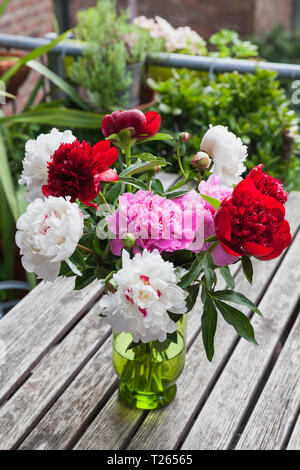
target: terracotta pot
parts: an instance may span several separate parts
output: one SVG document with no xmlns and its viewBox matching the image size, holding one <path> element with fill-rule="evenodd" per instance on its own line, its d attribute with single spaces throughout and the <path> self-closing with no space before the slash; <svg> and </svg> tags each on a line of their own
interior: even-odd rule
<svg viewBox="0 0 300 470">
<path fill-rule="evenodd" d="M 11 94 L 16 95 L 20 86 L 24 83 L 30 71 L 29 67 L 24 66 L 16 72 L 11 78 L 8 83 L 6 91 Z M 4 51 L 0 51 L 0 57 L 8 57 L 4 60 L 0 59 L 0 77 L 10 69 L 17 63 L 17 59 L 14 57 L 22 57 L 25 55 L 17 52 L 12 53 Z"/>
<path fill-rule="evenodd" d="M 156 102 L 156 95 L 153 89 L 150 88 L 145 81 L 142 81 L 140 99 L 140 104 L 135 108 L 142 110 L 148 109 L 149 108 L 153 106 Z"/>
</svg>

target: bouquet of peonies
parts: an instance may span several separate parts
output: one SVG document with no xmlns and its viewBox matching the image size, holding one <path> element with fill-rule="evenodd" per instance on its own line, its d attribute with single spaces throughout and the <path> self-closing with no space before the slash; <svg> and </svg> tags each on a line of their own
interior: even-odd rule
<svg viewBox="0 0 300 470">
<path fill-rule="evenodd" d="M 181 179 L 166 192 L 157 174 L 168 162 L 160 156 L 137 151 L 141 142 L 172 139 L 169 135 L 159 133 L 161 118 L 156 112 L 114 111 L 103 118 L 102 129 L 105 139 L 92 146 L 75 138 L 70 131 L 60 132 L 56 129 L 27 142 L 21 184 L 26 184 L 28 207 L 17 223 L 16 243 L 20 247 L 24 269 L 52 282 L 59 276 L 75 276 L 75 289 L 82 289 L 97 278 L 106 291 L 99 302 L 100 315 L 114 328 L 115 348 L 114 366 L 125 384 L 124 395 L 130 390 L 141 390 L 146 395 L 168 391 L 183 367 L 185 317 L 197 302 L 203 305 L 201 321 L 203 342 L 208 359 L 212 361 L 218 312 L 246 340 L 256 343 L 253 329 L 247 316 L 230 304 L 244 305 L 258 313 L 258 309 L 248 298 L 234 290 L 234 282 L 228 266 L 240 260 L 247 279 L 252 280 L 251 256 L 264 261 L 278 257 L 291 241 L 290 227 L 284 216 L 287 194 L 279 181 L 263 172 L 262 165 L 256 167 L 242 180 L 247 150 L 241 140 L 222 126 L 210 127 L 202 141 L 200 150 L 194 157 L 188 170 L 183 167 L 182 160 L 190 135 L 184 131 L 176 137 L 178 162 L 181 169 Z M 216 290 L 218 274 L 226 280 L 229 289 Z M 158 407 L 148 403 L 139 407 Z M 170 401 L 170 395 L 163 403 Z"/>
</svg>

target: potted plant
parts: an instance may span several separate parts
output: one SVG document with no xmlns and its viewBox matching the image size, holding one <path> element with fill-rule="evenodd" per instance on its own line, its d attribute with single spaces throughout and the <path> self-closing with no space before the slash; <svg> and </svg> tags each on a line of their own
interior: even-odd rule
<svg viewBox="0 0 300 470">
<path fill-rule="evenodd" d="M 12 53 L 5 51 L 0 51 L 0 78 L 17 63 L 20 58 L 24 55 L 16 52 Z M 28 75 L 30 70 L 28 67 L 24 66 L 17 71 L 9 81 L 7 87 L 7 93 L 14 95 L 16 95 L 19 88 L 23 83 L 26 79 Z"/>
<path fill-rule="evenodd" d="M 148 31 L 129 22 L 129 10 L 123 11 L 118 15 L 115 0 L 99 0 L 95 7 L 79 12 L 78 17 L 78 23 L 75 29 L 75 39 L 85 44 L 83 55 L 67 67 L 67 74 L 71 80 L 79 85 L 85 90 L 85 94 L 92 108 L 99 111 L 108 110 L 117 107 L 130 108 L 138 105 L 139 101 L 142 77 L 142 70 L 146 55 L 151 51 L 158 50 L 161 44 L 160 38 L 153 41 Z"/>
</svg>

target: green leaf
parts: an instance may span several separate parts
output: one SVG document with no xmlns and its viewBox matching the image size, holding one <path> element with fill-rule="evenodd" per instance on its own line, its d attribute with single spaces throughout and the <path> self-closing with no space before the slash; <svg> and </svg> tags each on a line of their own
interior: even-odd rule
<svg viewBox="0 0 300 470">
<path fill-rule="evenodd" d="M 85 269 L 85 260 L 79 249 L 76 249 L 74 253 L 69 258 L 72 263 L 81 271 Z"/>
<path fill-rule="evenodd" d="M 181 280 L 178 284 L 180 287 L 184 289 L 188 287 L 192 282 L 198 278 L 200 274 L 203 269 L 205 260 L 205 252 L 201 252 L 196 258 L 194 262 L 192 264 L 188 272 L 183 276 Z"/>
<path fill-rule="evenodd" d="M 194 306 L 198 297 L 200 287 L 199 284 L 195 284 L 197 285 L 192 285 L 187 288 L 186 290 L 187 290 L 189 294 L 186 300 L 187 312 L 190 312 Z"/>
<path fill-rule="evenodd" d="M 106 199 L 109 204 L 114 204 L 118 199 L 124 187 L 124 184 L 119 182 L 115 184 L 114 184 L 106 195 Z"/>
<path fill-rule="evenodd" d="M 169 315 L 170 319 L 176 323 L 183 320 L 183 314 L 178 314 L 171 312 L 167 311 L 168 315 Z"/>
<path fill-rule="evenodd" d="M 158 157 L 150 153 L 138 153 L 140 154 L 136 154 L 132 155 L 132 158 L 139 159 L 147 161 L 155 161 L 157 164 L 166 163 L 166 161 L 164 158 L 160 157 Z"/>
<path fill-rule="evenodd" d="M 233 289 L 235 288 L 235 283 L 234 279 L 231 274 L 230 270 L 228 266 L 224 266 L 220 267 L 220 272 L 227 284 L 228 288 Z"/>
<path fill-rule="evenodd" d="M 237 304 L 244 305 L 247 307 L 251 310 L 262 316 L 261 312 L 255 304 L 243 294 L 238 292 L 236 292 L 233 290 L 222 290 L 218 291 L 214 291 L 213 296 L 217 298 L 225 301 L 232 302 Z"/>
<path fill-rule="evenodd" d="M 182 190 L 180 191 L 168 192 L 164 195 L 169 199 L 173 199 L 181 196 L 188 193 L 190 191 L 188 190 Z"/>
<path fill-rule="evenodd" d="M 159 179 L 153 179 L 151 182 L 151 190 L 155 193 L 161 196 L 164 196 L 164 189 L 163 185 Z"/>
<path fill-rule="evenodd" d="M 214 355 L 214 338 L 216 330 L 217 324 L 217 311 L 213 302 L 209 295 L 207 295 L 206 298 L 203 309 L 203 313 L 201 318 L 201 322 L 202 336 L 204 346 L 208 360 L 211 361 Z"/>
<path fill-rule="evenodd" d="M 169 346 L 171 342 L 171 341 L 167 336 L 167 339 L 165 341 L 161 342 L 157 340 L 158 341 L 153 341 L 153 346 L 157 351 L 161 352 L 167 349 Z"/>
<path fill-rule="evenodd" d="M 123 177 L 119 176 L 119 180 L 125 183 L 130 184 L 136 187 L 145 191 L 148 191 L 148 186 L 143 182 L 135 178 L 129 177 Z"/>
<path fill-rule="evenodd" d="M 245 255 L 243 256 L 242 257 L 242 269 L 246 278 L 250 284 L 252 284 L 253 276 L 253 269 L 252 262 L 249 256 Z"/>
<path fill-rule="evenodd" d="M 173 140 L 174 138 L 170 135 L 161 133 L 157 133 L 157 134 L 149 138 L 141 139 L 136 143 L 143 143 L 152 141 L 165 140 Z"/>
<path fill-rule="evenodd" d="M 119 176 L 130 176 L 137 173 L 145 172 L 152 169 L 157 166 L 158 163 L 156 161 L 152 161 L 150 162 L 145 162 L 137 164 L 134 164 L 130 166 L 123 171 L 121 172 Z M 164 166 L 168 164 L 165 160 L 164 163 L 160 163 L 160 165 Z"/>
<path fill-rule="evenodd" d="M 4 12 L 11 0 L 4 0 L 2 4 L 0 6 L 0 17 L 2 16 Z"/>
<path fill-rule="evenodd" d="M 94 269 L 89 269 L 85 271 L 84 271 L 82 276 L 77 276 L 75 282 L 75 290 L 80 290 L 84 288 L 96 279 Z"/>
<path fill-rule="evenodd" d="M 211 235 L 213 236 L 208 237 L 203 241 L 206 242 L 213 242 L 218 241 L 218 237 L 217 239 L 216 235 Z"/>
<path fill-rule="evenodd" d="M 212 257 L 210 254 L 206 254 L 205 258 L 204 259 L 204 263 L 203 268 L 206 281 L 209 288 L 211 289 L 215 280 L 214 264 L 213 261 Z"/>
<path fill-rule="evenodd" d="M 240 311 L 233 307 L 215 298 L 214 297 L 214 302 L 217 308 L 220 312 L 227 323 L 233 326 L 236 331 L 240 336 L 249 341 L 257 345 L 258 344 L 256 341 L 253 328 L 247 316 Z"/>
<path fill-rule="evenodd" d="M 127 347 L 125 352 L 129 351 L 129 350 L 133 349 L 143 343 L 141 341 L 137 342 L 131 341 L 131 342 Z"/>
<path fill-rule="evenodd" d="M 99 123 L 103 117 L 103 114 L 98 114 L 85 111 L 82 110 L 70 109 L 63 107 L 54 107 L 50 105 L 52 104 L 47 102 L 45 106 L 40 105 L 31 110 L 22 113 L 4 117 L 0 117 L 0 124 L 8 122 L 19 123 L 24 123 L 43 124 L 53 126 L 58 126 L 72 128 L 72 127 L 76 128 L 99 129 Z"/>
<path fill-rule="evenodd" d="M 3 191 L 7 201 L 7 203 L 16 222 L 19 215 L 17 199 L 16 200 L 14 185 L 10 169 L 4 141 L 0 130 L 0 181 L 2 185 Z"/>
<path fill-rule="evenodd" d="M 7 83 L 10 78 L 22 67 L 28 63 L 29 61 L 37 58 L 47 53 L 57 44 L 65 39 L 69 33 L 69 31 L 66 31 L 52 41 L 42 46 L 39 46 L 23 57 L 20 58 L 17 63 L 2 76 L 1 80 Z"/>
<path fill-rule="evenodd" d="M 81 108 L 87 111 L 90 109 L 86 104 L 80 97 L 74 88 L 67 82 L 59 76 L 39 62 L 34 60 L 27 61 L 27 66 L 28 66 L 51 81 L 57 86 L 65 93 Z"/>
<path fill-rule="evenodd" d="M 200 194 L 202 198 L 210 204 L 210 205 L 216 209 L 220 209 L 219 208 L 221 204 L 220 201 L 210 196 L 202 194 Z"/>
</svg>

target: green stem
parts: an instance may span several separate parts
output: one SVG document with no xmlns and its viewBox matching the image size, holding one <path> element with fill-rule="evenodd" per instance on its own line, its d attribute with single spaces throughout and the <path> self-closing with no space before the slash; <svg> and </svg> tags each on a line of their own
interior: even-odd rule
<svg viewBox="0 0 300 470">
<path fill-rule="evenodd" d="M 131 145 L 127 145 L 124 147 L 125 159 L 126 166 L 128 169 L 131 165 Z M 132 186 L 131 184 L 127 184 L 127 190 L 128 192 L 132 192 Z"/>
<path fill-rule="evenodd" d="M 112 214 L 113 212 L 113 211 L 107 201 L 103 193 L 100 190 L 99 195 L 99 196 L 104 204 L 105 204 L 107 208 L 109 213 Z"/>
<path fill-rule="evenodd" d="M 188 177 L 186 175 L 182 165 L 181 159 L 178 153 L 177 157 L 178 163 L 181 171 L 185 179 L 185 181 L 188 185 L 191 190 L 193 189 L 188 180 Z"/>
</svg>

